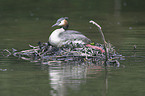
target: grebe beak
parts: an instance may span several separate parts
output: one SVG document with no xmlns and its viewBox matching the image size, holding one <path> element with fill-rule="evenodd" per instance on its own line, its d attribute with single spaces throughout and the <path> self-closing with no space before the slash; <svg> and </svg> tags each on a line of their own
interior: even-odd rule
<svg viewBox="0 0 145 96">
<path fill-rule="evenodd" d="M 52 25 L 52 27 L 57 26 L 60 24 L 58 23 L 54 23 L 56 24 Z"/>
</svg>

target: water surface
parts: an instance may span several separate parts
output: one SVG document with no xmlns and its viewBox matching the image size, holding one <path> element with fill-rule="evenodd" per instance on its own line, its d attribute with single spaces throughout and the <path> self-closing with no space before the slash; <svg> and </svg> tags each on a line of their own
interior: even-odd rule
<svg viewBox="0 0 145 96">
<path fill-rule="evenodd" d="M 49 65 L 45 65 L 40 62 L 34 62 L 26 61 L 16 57 L 11 56 L 7 57 L 0 55 L 0 95 L 5 96 L 61 96 L 144 96 L 145 83 L 144 82 L 145 78 L 144 74 L 145 70 L 145 38 L 144 40 L 145 32 L 145 14 L 144 10 L 143 0 L 138 1 L 134 0 L 130 1 L 122 0 L 112 0 L 108 1 L 102 0 L 101 1 L 97 0 L 87 1 L 79 0 L 63 0 L 59 1 L 53 0 L 45 0 L 41 1 L 31 0 L 2 0 L 0 6 L 0 38 L 1 42 L 0 45 L 0 49 L 9 49 L 14 48 L 18 50 L 22 50 L 29 49 L 29 44 L 36 45 L 38 41 L 44 42 L 48 42 L 48 37 L 55 28 L 50 27 L 55 23 L 57 19 L 63 16 L 69 16 L 70 28 L 75 30 L 80 31 L 88 37 L 95 42 L 102 43 L 100 34 L 95 26 L 89 23 L 90 20 L 94 20 L 101 25 L 107 41 L 112 43 L 119 54 L 121 54 L 126 57 L 125 60 L 120 60 L 120 65 L 121 64 L 119 68 L 109 68 L 106 72 L 103 66 L 99 66 L 96 63 L 90 62 L 79 63 L 75 61 L 69 62 L 48 62 Z M 134 46 L 136 46 L 136 50 L 134 50 Z"/>
</svg>

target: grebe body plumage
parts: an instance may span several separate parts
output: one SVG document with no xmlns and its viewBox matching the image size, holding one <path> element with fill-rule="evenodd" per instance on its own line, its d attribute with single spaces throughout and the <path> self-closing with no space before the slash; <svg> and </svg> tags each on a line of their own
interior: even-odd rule
<svg viewBox="0 0 145 96">
<path fill-rule="evenodd" d="M 69 18 L 65 17 L 63 17 L 57 20 L 57 21 L 52 27 L 56 26 L 60 26 L 62 28 L 54 30 L 51 34 L 49 38 L 49 43 L 54 46 L 59 47 L 61 47 L 66 44 L 67 41 L 70 41 L 74 43 L 83 44 L 87 44 L 91 42 L 91 40 L 89 39 L 84 35 L 77 31 L 71 30 L 67 30 L 68 28 L 68 24 L 67 19 Z"/>
</svg>

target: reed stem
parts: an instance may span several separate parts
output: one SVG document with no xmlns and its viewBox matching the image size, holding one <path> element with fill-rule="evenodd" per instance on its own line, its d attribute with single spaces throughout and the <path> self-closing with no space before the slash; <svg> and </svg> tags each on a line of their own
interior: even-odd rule
<svg viewBox="0 0 145 96">
<path fill-rule="evenodd" d="M 106 45 L 107 43 L 105 39 L 104 35 L 101 29 L 101 26 L 92 20 L 89 22 L 97 26 L 99 30 L 99 31 L 101 34 L 104 45 L 105 53 L 105 57 L 106 57 L 105 59 L 107 62 L 108 58 L 108 54 Z M 106 62 L 105 61 L 105 66 L 107 66 Z"/>
</svg>

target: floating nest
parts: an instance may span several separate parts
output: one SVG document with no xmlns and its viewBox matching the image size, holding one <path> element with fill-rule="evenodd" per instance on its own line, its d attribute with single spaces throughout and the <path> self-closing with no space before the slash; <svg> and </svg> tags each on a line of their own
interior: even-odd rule
<svg viewBox="0 0 145 96">
<path fill-rule="evenodd" d="M 35 46 L 29 45 L 30 49 L 26 50 L 18 51 L 16 49 L 12 48 L 11 50 L 7 50 L 7 49 L 2 50 L 2 54 L 5 56 L 9 56 L 12 55 L 19 58 L 26 60 L 37 62 L 41 62 L 40 61 L 44 64 L 46 64 L 51 61 L 51 62 L 56 61 L 58 62 L 63 61 L 78 61 L 82 62 L 89 61 L 93 62 L 104 61 L 105 59 L 105 52 L 103 52 L 99 50 L 88 47 L 87 47 L 84 45 L 76 44 L 75 46 L 73 43 L 69 42 L 69 47 L 68 44 L 67 44 L 60 48 L 52 46 L 48 43 L 43 43 L 39 42 L 37 46 Z M 120 65 L 118 61 L 119 58 L 123 56 L 121 55 L 119 55 L 114 48 L 110 43 L 107 43 L 106 46 L 107 46 L 108 58 L 108 63 L 111 64 L 117 64 L 118 67 Z M 104 46 L 101 44 L 95 43 L 97 44 L 93 44 L 93 46 L 96 46 L 100 48 L 104 49 Z"/>
</svg>

